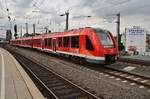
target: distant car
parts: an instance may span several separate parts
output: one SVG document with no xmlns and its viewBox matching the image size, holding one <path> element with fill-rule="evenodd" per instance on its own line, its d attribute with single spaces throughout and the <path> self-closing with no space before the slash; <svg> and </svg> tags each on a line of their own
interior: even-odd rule
<svg viewBox="0 0 150 99">
<path fill-rule="evenodd" d="M 105 62 L 105 63 L 109 62 L 113 62 L 117 60 L 118 54 L 118 52 L 117 43 L 112 35 L 109 31 L 103 29 L 97 28 L 92 28 L 88 27 L 88 28 L 75 29 L 63 32 L 57 33 L 48 34 L 44 34 L 32 37 L 20 38 L 13 40 L 10 41 L 10 44 L 24 47 L 28 47 L 38 49 L 42 50 L 40 51 L 45 51 L 58 54 L 62 56 L 62 55 L 67 56 L 71 58 L 85 60 L 89 62 L 96 63 L 100 63 Z"/>
</svg>

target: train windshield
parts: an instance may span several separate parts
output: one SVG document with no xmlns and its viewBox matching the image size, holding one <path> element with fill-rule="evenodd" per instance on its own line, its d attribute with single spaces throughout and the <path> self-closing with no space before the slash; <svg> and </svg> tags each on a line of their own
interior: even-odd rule
<svg viewBox="0 0 150 99">
<path fill-rule="evenodd" d="M 98 36 L 101 41 L 101 42 L 104 47 L 105 48 L 114 47 L 113 41 L 110 35 L 110 32 L 105 30 L 101 30 L 100 29 L 96 30 L 96 32 Z"/>
</svg>

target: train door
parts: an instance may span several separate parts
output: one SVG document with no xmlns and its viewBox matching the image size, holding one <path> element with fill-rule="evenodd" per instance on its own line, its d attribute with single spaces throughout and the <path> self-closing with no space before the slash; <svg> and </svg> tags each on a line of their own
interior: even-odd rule
<svg viewBox="0 0 150 99">
<path fill-rule="evenodd" d="M 52 41 L 53 46 L 52 44 L 53 47 L 53 51 L 57 52 L 56 51 L 56 38 L 53 38 Z"/>
<path fill-rule="evenodd" d="M 44 39 L 41 39 L 42 45 L 42 49 L 44 49 L 45 44 Z"/>
</svg>

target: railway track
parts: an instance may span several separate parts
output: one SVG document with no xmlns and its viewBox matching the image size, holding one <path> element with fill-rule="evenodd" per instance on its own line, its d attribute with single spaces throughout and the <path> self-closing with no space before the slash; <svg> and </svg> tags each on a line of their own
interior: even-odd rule
<svg viewBox="0 0 150 99">
<path fill-rule="evenodd" d="M 148 88 L 149 91 L 150 87 L 150 77 L 148 77 L 136 74 L 121 70 L 117 69 L 104 66 L 99 67 L 101 66 L 95 64 L 94 65 L 89 63 L 87 63 L 80 65 L 80 63 L 75 61 L 75 62 L 69 59 L 61 57 L 53 56 L 52 57 L 58 58 L 58 60 L 60 59 L 66 61 L 82 66 L 86 67 L 92 70 L 94 70 L 100 73 L 107 74 L 105 75 L 113 76 L 120 79 L 120 80 L 125 81 L 123 80 L 131 82 L 132 84 L 136 84 L 142 87 L 144 87 Z M 44 53 L 40 53 L 43 54 L 45 55 L 43 56 L 48 56 Z M 130 65 L 132 64 L 131 62 Z"/>
<path fill-rule="evenodd" d="M 102 65 L 98 65 L 86 63 L 81 65 L 79 62 L 73 62 L 73 61 L 66 58 L 61 57 L 61 58 L 54 55 L 49 54 L 42 52 L 42 53 L 39 51 L 30 52 L 32 53 L 30 54 L 34 56 L 32 56 L 31 57 L 27 55 L 27 57 L 30 57 L 32 60 L 32 57 L 35 57 L 33 58 L 35 63 L 37 60 L 39 64 L 45 64 L 45 66 L 48 64 L 47 61 L 44 61 L 46 62 L 40 60 L 40 59 L 45 60 L 49 60 L 51 63 L 56 65 L 57 63 L 58 65 L 62 64 L 73 67 L 74 68 L 81 69 L 85 68 L 86 69 L 87 67 L 88 71 L 87 73 L 91 73 L 95 72 L 97 76 L 97 73 L 100 74 L 105 77 L 106 75 L 107 77 L 105 78 L 110 80 L 110 82 L 114 83 L 114 82 L 119 84 L 124 87 L 131 87 L 131 91 L 133 87 L 133 90 L 136 92 L 137 89 L 137 92 L 142 91 L 146 92 L 144 93 L 146 94 L 150 92 L 150 87 L 149 85 L 150 81 L 148 77 L 146 79 L 144 75 L 143 78 L 140 74 L 138 75 L 135 74 L 135 75 L 131 73 L 128 73 L 128 71 L 121 71 L 117 69 L 108 67 Z M 98 93 L 100 98 L 104 98 L 106 96 L 100 93 Z M 23 55 L 27 53 L 29 54 L 31 53 L 27 51 L 23 52 L 22 50 L 21 53 Z M 120 65 L 118 66 L 122 65 L 122 63 L 120 64 L 116 63 L 118 64 L 112 64 L 115 65 Z M 132 66 L 131 62 L 130 65 L 131 66 Z M 36 56 L 38 58 L 35 58 Z M 133 64 L 134 66 L 136 65 L 134 64 Z M 125 64 L 128 65 L 130 64 Z M 124 63 L 123 65 L 125 65 Z M 51 97 L 50 99 L 52 99 Z M 18 54 L 18 51 L 17 52 Z M 35 54 L 32 54 L 33 53 Z M 116 80 L 118 81 L 115 81 Z"/>
<path fill-rule="evenodd" d="M 137 74 L 122 70 L 107 66 L 104 66 L 106 65 L 100 67 L 100 66 L 96 64 L 94 65 L 89 63 L 89 64 L 82 65 L 84 66 L 91 69 L 92 70 L 99 72 L 99 73 L 104 75 L 111 76 L 111 78 L 118 78 L 118 80 L 121 80 L 127 82 L 127 81 L 132 83 L 132 85 L 135 85 L 136 84 L 143 88 L 146 87 L 149 91 L 150 89 L 150 77 L 145 76 Z M 130 65 L 132 64 L 131 62 Z M 118 63 L 117 65 L 119 65 Z M 122 65 L 121 63 L 120 65 Z M 135 65 L 134 63 L 133 65 Z"/>
<path fill-rule="evenodd" d="M 132 83 L 132 85 L 136 84 L 140 86 L 140 87 L 144 87 L 148 88 L 149 91 L 150 89 L 150 77 L 148 77 L 137 74 L 126 71 L 113 68 L 109 67 L 110 66 L 106 67 L 105 65 L 100 67 L 98 66 L 100 65 L 94 64 L 94 67 L 93 64 L 87 63 L 88 64 L 83 64 L 81 65 L 87 67 L 91 69 L 107 75 L 107 74 L 113 77 L 119 78 L 119 79 L 124 81 L 128 81 Z M 148 66 L 148 64 L 144 62 L 140 62 L 139 66 L 140 65 L 145 66 Z M 131 65 L 133 64 L 135 66 L 137 64 L 136 61 L 134 61 L 136 62 L 132 61 L 128 63 Z M 79 65 L 81 64 L 78 62 L 70 61 L 76 64 L 80 64 Z M 127 61 L 120 61 L 123 63 L 127 64 Z M 60 58 L 66 61 L 71 62 L 67 59 L 66 59 Z M 120 65 L 122 65 L 121 63 Z"/>
<path fill-rule="evenodd" d="M 100 65 L 94 64 L 94 67 L 93 64 L 88 63 L 86 64 L 82 64 L 82 65 L 91 69 L 99 72 L 104 74 L 105 76 L 105 74 L 113 77 L 119 78 L 119 80 L 126 81 L 128 81 L 132 83 L 132 85 L 138 84 L 136 85 L 138 85 L 142 88 L 146 87 L 149 91 L 150 89 L 150 77 L 144 76 L 137 74 L 122 70 L 113 68 L 108 66 L 108 67 L 104 65 L 100 67 L 98 66 Z M 143 62 L 141 61 L 137 63 L 135 62 L 137 61 L 132 61 L 128 63 L 132 66 L 132 63 L 134 67 L 136 64 L 144 66 L 148 66 L 149 64 L 147 62 Z M 123 63 L 127 64 L 127 61 L 120 61 Z M 80 66 L 80 63 L 71 61 L 72 62 L 76 64 L 79 64 Z M 67 60 L 68 61 L 67 59 L 63 59 L 63 60 Z M 119 65 L 118 63 L 117 65 Z M 121 63 L 120 65 L 122 65 Z"/>
<path fill-rule="evenodd" d="M 15 53 L 12 54 L 16 57 L 16 58 L 30 75 L 34 80 L 34 81 L 38 86 L 39 84 L 39 88 L 45 97 L 49 99 L 102 99 L 102 97 L 98 97 L 94 94 L 82 88 L 68 80 L 64 78 L 58 74 L 44 66 L 42 66 L 19 54 Z"/>
<path fill-rule="evenodd" d="M 120 78 L 120 80 L 128 81 L 132 83 L 134 85 L 135 84 L 139 85 L 143 88 L 146 87 L 149 91 L 150 87 L 150 78 L 145 76 L 135 74 L 121 70 L 116 69 L 107 67 L 104 67 L 99 70 L 99 71 L 106 74 L 113 76 L 117 78 Z"/>
</svg>

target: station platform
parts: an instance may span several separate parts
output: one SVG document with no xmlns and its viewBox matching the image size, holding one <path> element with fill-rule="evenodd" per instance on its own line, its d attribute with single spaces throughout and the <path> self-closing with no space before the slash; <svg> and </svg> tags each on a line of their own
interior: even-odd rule
<svg viewBox="0 0 150 99">
<path fill-rule="evenodd" d="M 131 56 L 122 56 L 119 58 L 124 59 L 133 59 L 146 61 L 150 61 L 150 56 L 138 55 L 133 55 Z"/>
<path fill-rule="evenodd" d="M 33 82 L 24 70 L 11 54 L 7 51 L 2 48 L 0 48 L 0 99 L 44 99 L 43 95 L 40 92 Z"/>
<path fill-rule="evenodd" d="M 119 60 L 121 61 L 125 61 L 134 63 L 139 64 L 137 63 L 145 65 L 150 66 L 150 56 L 138 55 L 134 55 L 132 56 L 120 56 Z"/>
</svg>

